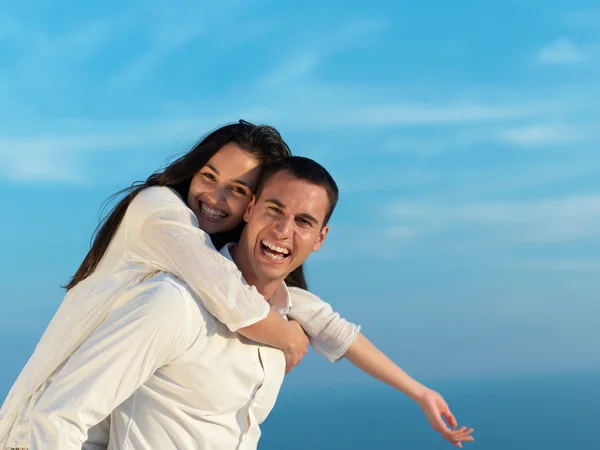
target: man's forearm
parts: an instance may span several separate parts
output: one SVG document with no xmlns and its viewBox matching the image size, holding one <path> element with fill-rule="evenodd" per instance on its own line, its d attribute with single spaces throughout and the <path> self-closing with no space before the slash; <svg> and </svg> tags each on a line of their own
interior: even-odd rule
<svg viewBox="0 0 600 450">
<path fill-rule="evenodd" d="M 347 359 L 358 368 L 366 373 L 403 393 L 413 400 L 417 400 L 420 395 L 426 390 L 426 387 L 411 377 L 399 367 L 366 338 L 362 333 L 359 333 L 344 356 Z"/>
</svg>

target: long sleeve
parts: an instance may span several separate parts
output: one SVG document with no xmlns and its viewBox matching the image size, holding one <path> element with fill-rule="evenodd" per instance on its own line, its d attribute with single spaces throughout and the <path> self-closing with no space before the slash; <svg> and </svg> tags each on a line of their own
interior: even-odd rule
<svg viewBox="0 0 600 450">
<path fill-rule="evenodd" d="M 151 187 L 143 191 L 134 199 L 125 217 L 125 224 L 128 228 L 128 247 L 131 257 L 140 263 L 147 264 L 159 271 L 170 273 L 186 282 L 192 292 L 200 299 L 207 310 L 232 331 L 251 325 L 265 318 L 269 311 L 269 307 L 255 287 L 243 285 L 241 273 L 234 263 L 217 252 L 207 234 L 198 228 L 197 219 L 193 213 L 173 191 L 163 187 Z"/>
<path fill-rule="evenodd" d="M 199 311 L 192 301 L 186 301 L 172 284 L 154 282 L 163 275 L 154 278 L 141 283 L 130 291 L 121 305 L 115 308 L 84 344 L 74 353 L 35 406 L 30 419 L 30 450 L 80 450 L 87 437 L 88 429 L 100 422 L 125 400 L 159 368 L 176 358 L 191 346 L 199 331 L 196 317 Z"/>
<path fill-rule="evenodd" d="M 360 331 L 360 326 L 347 321 L 334 312 L 331 306 L 312 293 L 298 288 L 289 288 L 292 306 L 287 316 L 299 322 L 310 337 L 311 344 L 316 351 L 330 361 L 335 362 L 342 358 Z"/>
</svg>

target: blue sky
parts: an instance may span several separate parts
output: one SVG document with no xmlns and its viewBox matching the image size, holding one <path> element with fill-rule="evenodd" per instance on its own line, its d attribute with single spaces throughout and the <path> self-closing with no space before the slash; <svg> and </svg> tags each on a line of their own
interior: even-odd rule
<svg viewBox="0 0 600 450">
<path fill-rule="evenodd" d="M 23 364 L 63 296 L 61 288 L 86 253 L 101 203 L 113 192 L 152 173 L 210 129 L 239 118 L 276 125 L 297 154 L 313 157 L 328 167 L 340 184 L 342 197 L 326 245 L 308 264 L 313 290 L 331 303 L 411 373 L 429 379 L 600 370 L 600 353 L 594 350 L 600 339 L 600 243 L 600 9 L 596 2 L 536 0 L 481 2 L 328 2 L 220 1 L 130 1 L 85 3 L 59 1 L 3 2 L 0 8 L 0 195 L 4 211 L 0 225 L 1 340 L 12 345 L 0 347 L 0 359 L 15 363 L 4 375 L 6 384 Z M 331 366 L 312 355 L 291 377 L 298 387 L 320 378 L 332 383 L 367 383 L 367 379 L 344 364 Z"/>
</svg>

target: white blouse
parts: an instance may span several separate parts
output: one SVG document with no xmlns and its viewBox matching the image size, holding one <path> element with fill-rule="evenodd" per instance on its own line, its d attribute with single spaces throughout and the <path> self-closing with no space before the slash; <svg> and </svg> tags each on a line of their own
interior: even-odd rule
<svg viewBox="0 0 600 450">
<path fill-rule="evenodd" d="M 206 233 L 199 229 L 195 215 L 174 191 L 165 187 L 152 187 L 144 190 L 132 201 L 100 264 L 90 276 L 69 290 L 31 357 L 7 396 L 0 412 L 0 447 L 28 447 L 29 413 L 52 379 L 70 357 L 94 332 L 106 318 L 113 307 L 128 290 L 159 271 L 167 272 L 184 281 L 195 297 L 201 299 L 205 308 L 231 331 L 253 324 L 267 316 L 269 307 L 254 287 L 243 286 L 241 274 L 233 262 L 218 253 Z M 296 319 L 308 333 L 314 349 L 332 361 L 341 358 L 359 332 L 359 327 L 341 318 L 329 305 L 310 293 L 299 289 L 290 289 L 294 306 L 289 313 L 289 317 Z"/>
<path fill-rule="evenodd" d="M 31 450 L 80 450 L 87 437 L 88 429 L 111 414 L 109 450 L 179 450 L 256 449 L 260 435 L 259 424 L 263 422 L 274 406 L 285 373 L 285 359 L 282 351 L 250 341 L 231 331 L 207 312 L 195 299 L 183 282 L 168 274 L 160 273 L 128 291 L 90 338 L 75 352 L 39 401 L 31 416 Z M 285 315 L 289 307 L 289 298 L 284 282 L 272 299 L 272 306 Z"/>
</svg>

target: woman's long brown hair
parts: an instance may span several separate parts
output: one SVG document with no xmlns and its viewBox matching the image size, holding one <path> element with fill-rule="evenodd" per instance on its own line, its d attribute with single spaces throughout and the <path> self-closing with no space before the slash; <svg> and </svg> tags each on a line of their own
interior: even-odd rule
<svg viewBox="0 0 600 450">
<path fill-rule="evenodd" d="M 222 147 L 231 142 L 235 143 L 243 150 L 254 156 L 262 166 L 275 160 L 291 155 L 290 149 L 276 129 L 269 126 L 254 125 L 244 120 L 237 123 L 230 124 L 217 129 L 205 136 L 187 153 L 176 160 L 164 169 L 149 176 L 145 182 L 138 182 L 112 195 L 107 202 L 126 194 L 100 222 L 93 235 L 91 248 L 68 284 L 63 286 L 68 290 L 91 275 L 103 257 L 129 206 L 135 197 L 143 190 L 152 186 L 167 186 L 173 188 L 186 202 L 190 184 L 193 177 Z M 227 242 L 238 242 L 243 227 L 243 223 L 232 231 L 213 237 L 215 245 L 218 249 Z M 285 279 L 288 285 L 307 289 L 307 285 L 301 265 Z"/>
</svg>

